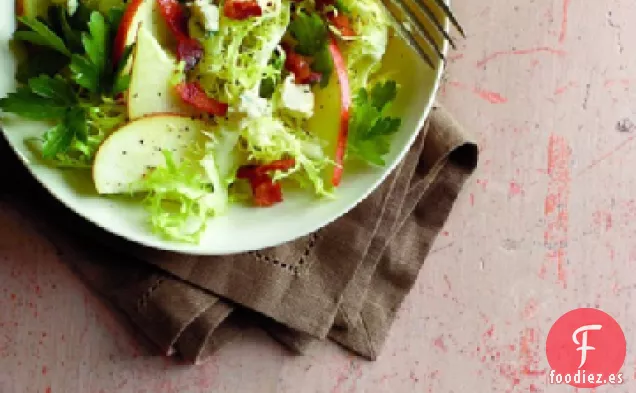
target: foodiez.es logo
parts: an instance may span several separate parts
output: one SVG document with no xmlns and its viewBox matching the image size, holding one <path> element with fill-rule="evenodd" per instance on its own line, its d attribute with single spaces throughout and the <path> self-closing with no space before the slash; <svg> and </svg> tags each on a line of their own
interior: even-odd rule
<svg viewBox="0 0 636 393">
<path fill-rule="evenodd" d="M 624 334 L 619 324 L 610 316 L 604 312 L 593 308 L 582 308 L 568 312 L 555 322 L 548 335 L 546 345 L 546 353 L 551 370 L 548 376 L 548 384 L 567 384 L 579 388 L 592 388 L 607 384 L 623 384 L 623 375 L 619 372 L 625 362 L 626 354 L 626 342 Z"/>
</svg>

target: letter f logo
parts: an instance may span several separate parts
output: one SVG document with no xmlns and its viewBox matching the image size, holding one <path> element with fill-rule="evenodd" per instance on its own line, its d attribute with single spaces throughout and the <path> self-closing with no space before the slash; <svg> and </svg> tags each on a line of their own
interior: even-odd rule
<svg viewBox="0 0 636 393">
<path fill-rule="evenodd" d="M 580 369 L 586 362 L 587 352 L 589 350 L 595 350 L 596 348 L 587 345 L 588 341 L 588 331 L 593 330 L 601 330 L 602 326 L 600 325 L 587 325 L 581 327 L 573 332 L 572 339 L 575 344 L 580 345 L 577 349 L 577 351 L 581 351 L 581 362 L 578 368 Z M 582 333 L 582 339 L 580 343 L 577 337 L 579 333 Z"/>
</svg>

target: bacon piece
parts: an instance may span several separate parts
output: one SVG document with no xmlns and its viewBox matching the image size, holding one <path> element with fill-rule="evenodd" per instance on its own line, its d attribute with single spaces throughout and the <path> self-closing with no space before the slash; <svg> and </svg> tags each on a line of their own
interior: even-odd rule
<svg viewBox="0 0 636 393">
<path fill-rule="evenodd" d="M 260 6 L 257 1 L 253 0 L 226 0 L 224 6 L 224 13 L 228 18 L 238 20 L 243 20 L 247 19 L 251 17 L 255 17 L 262 16 L 262 10 Z"/>
<path fill-rule="evenodd" d="M 208 96 L 203 89 L 198 83 L 180 83 L 175 87 L 177 92 L 183 101 L 200 111 L 217 116 L 225 116 L 228 110 L 228 105 Z"/>
</svg>

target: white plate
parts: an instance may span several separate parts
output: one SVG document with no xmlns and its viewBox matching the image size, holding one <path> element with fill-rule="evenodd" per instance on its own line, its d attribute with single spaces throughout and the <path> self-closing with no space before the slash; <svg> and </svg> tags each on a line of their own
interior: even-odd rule
<svg viewBox="0 0 636 393">
<path fill-rule="evenodd" d="M 165 241 L 149 230 L 146 213 L 139 203 L 120 198 L 105 198 L 96 194 L 89 172 L 65 171 L 43 166 L 24 143 L 26 137 L 41 136 L 47 126 L 36 122 L 5 120 L 2 125 L 3 132 L 12 147 L 36 179 L 55 197 L 82 217 L 110 232 L 146 246 L 183 253 L 205 255 L 221 255 L 256 250 L 278 245 L 311 233 L 330 223 L 353 208 L 380 184 L 407 152 L 429 113 L 439 86 L 442 72 L 440 63 L 434 72 L 398 39 L 392 40 L 386 58 L 391 64 L 387 70 L 396 72 L 393 76 L 402 86 L 394 108 L 403 121 L 401 129 L 394 137 L 391 151 L 386 158 L 387 164 L 384 168 L 364 167 L 346 170 L 335 200 L 323 201 L 300 192 L 285 192 L 285 202 L 271 208 L 263 209 L 238 206 L 233 206 L 225 216 L 213 218 L 199 245 Z M 13 1 L 2 1 L 0 5 L 0 98 L 15 89 L 15 63 L 13 54 L 9 49 L 9 42 L 15 27 Z M 449 49 L 446 43 L 444 53 Z"/>
</svg>

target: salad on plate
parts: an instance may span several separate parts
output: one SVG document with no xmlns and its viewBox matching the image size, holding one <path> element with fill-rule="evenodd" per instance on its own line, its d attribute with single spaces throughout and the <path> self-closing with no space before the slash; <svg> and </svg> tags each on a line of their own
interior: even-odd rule
<svg viewBox="0 0 636 393">
<path fill-rule="evenodd" d="M 286 189 L 300 188 L 320 198 L 335 198 L 349 163 L 382 166 L 393 136 L 400 128 L 401 120 L 388 113 L 398 94 L 398 83 L 380 72 L 391 29 L 391 20 L 378 0 L 16 0 L 17 26 L 12 42 L 18 61 L 16 90 L 0 100 L 3 115 L 49 123 L 48 130 L 41 137 L 24 141 L 45 164 L 68 170 L 90 171 L 96 192 L 101 195 L 142 196 L 152 229 L 160 236 L 177 241 L 198 242 L 210 218 L 224 214 L 234 202 L 264 208 L 283 202 Z M 324 110 L 337 105 L 336 112 Z"/>
</svg>

